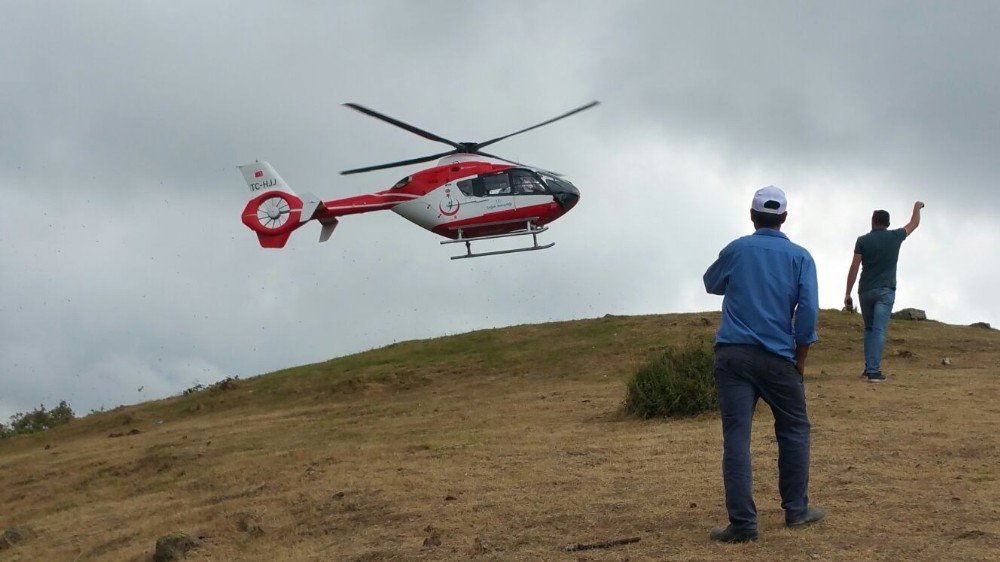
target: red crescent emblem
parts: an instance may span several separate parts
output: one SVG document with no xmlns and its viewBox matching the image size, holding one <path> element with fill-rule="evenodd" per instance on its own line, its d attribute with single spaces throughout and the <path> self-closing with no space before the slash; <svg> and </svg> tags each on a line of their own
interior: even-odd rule
<svg viewBox="0 0 1000 562">
<path fill-rule="evenodd" d="M 447 200 L 449 203 L 449 210 L 445 210 L 442 206 L 443 202 L 439 203 L 439 210 L 443 215 L 448 216 L 452 216 L 456 215 L 459 211 L 460 207 L 460 202 L 457 200 L 453 200 L 449 197 Z"/>
</svg>

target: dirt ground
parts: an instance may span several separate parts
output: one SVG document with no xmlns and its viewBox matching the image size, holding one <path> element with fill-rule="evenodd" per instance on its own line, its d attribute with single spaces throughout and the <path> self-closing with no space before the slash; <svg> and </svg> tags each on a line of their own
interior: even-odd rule
<svg viewBox="0 0 1000 562">
<path fill-rule="evenodd" d="M 754 432 L 755 497 L 760 517 L 760 541 L 746 545 L 717 545 L 708 540 L 708 529 L 725 522 L 721 476 L 721 430 L 714 413 L 690 419 L 637 421 L 619 415 L 625 383 L 636 365 L 664 346 L 712 334 L 719 314 L 614 317 L 494 330 L 408 344 L 243 381 L 230 391 L 212 391 L 93 415 L 46 434 L 0 441 L 0 526 L 29 528 L 31 536 L 0 552 L 0 560 L 151 560 L 156 538 L 176 530 L 201 539 L 188 560 L 890 560 L 997 560 L 1000 552 L 1000 331 L 924 322 L 892 322 L 884 365 L 890 381 L 876 386 L 861 379 L 860 318 L 825 310 L 806 378 L 813 437 L 810 501 L 829 510 L 827 520 L 806 529 L 784 529 L 776 479 L 776 447 L 767 406 L 758 407 Z M 609 548 L 566 552 L 567 545 L 628 538 L 639 541 Z"/>
</svg>

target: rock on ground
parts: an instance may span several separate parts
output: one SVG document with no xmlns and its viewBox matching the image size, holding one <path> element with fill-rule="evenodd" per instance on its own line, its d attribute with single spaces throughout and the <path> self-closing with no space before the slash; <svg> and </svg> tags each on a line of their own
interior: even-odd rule
<svg viewBox="0 0 1000 562">
<path fill-rule="evenodd" d="M 32 534 L 30 530 L 24 527 L 13 526 L 6 528 L 0 536 L 0 551 L 10 548 L 16 544 L 30 538 Z"/>
<path fill-rule="evenodd" d="M 201 542 L 196 539 L 192 538 L 181 532 L 174 532 L 157 539 L 153 559 L 156 562 L 167 562 L 184 559 L 188 551 L 198 546 Z"/>
<path fill-rule="evenodd" d="M 891 318 L 905 320 L 928 320 L 925 311 L 913 308 L 905 308 L 891 314 Z"/>
</svg>

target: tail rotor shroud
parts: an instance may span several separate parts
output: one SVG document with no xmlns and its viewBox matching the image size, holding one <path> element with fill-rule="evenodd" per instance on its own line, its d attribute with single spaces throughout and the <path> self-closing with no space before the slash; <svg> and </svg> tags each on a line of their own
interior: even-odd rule
<svg viewBox="0 0 1000 562">
<path fill-rule="evenodd" d="M 248 202 L 242 214 L 242 222 L 257 234 L 261 245 L 270 248 L 280 248 L 284 246 L 292 232 L 303 224 L 301 220 L 303 203 L 298 196 L 288 193 L 271 191 L 261 194 Z"/>
</svg>

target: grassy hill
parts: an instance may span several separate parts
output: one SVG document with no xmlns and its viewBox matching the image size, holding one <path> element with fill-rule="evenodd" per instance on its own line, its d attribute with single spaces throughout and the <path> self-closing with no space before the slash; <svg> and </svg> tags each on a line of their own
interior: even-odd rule
<svg viewBox="0 0 1000 562">
<path fill-rule="evenodd" d="M 713 336 L 719 313 L 603 318 L 479 331 L 462 335 L 396 344 L 377 350 L 237 381 L 231 389 L 216 389 L 91 415 L 49 432 L 0 441 L 0 526 L 28 528 L 30 536 L 0 553 L 0 560 L 150 560 L 156 538 L 176 530 L 203 538 L 187 559 L 238 560 L 576 560 L 753 560 L 988 559 L 1000 552 L 1000 335 L 998 331 L 925 322 L 892 321 L 886 352 L 887 385 L 870 385 L 861 380 L 860 316 L 824 310 L 806 378 L 814 441 L 810 500 L 830 510 L 827 522 L 794 532 L 783 528 L 776 483 L 776 449 L 767 406 L 758 409 L 753 444 L 761 540 L 752 545 L 726 546 L 709 543 L 708 529 L 725 521 L 720 470 L 721 433 L 716 415 L 680 420 L 635 421 L 617 415 L 632 370 L 665 346 Z M 608 549 L 565 552 L 566 545 L 637 536 L 641 541 Z"/>
</svg>

